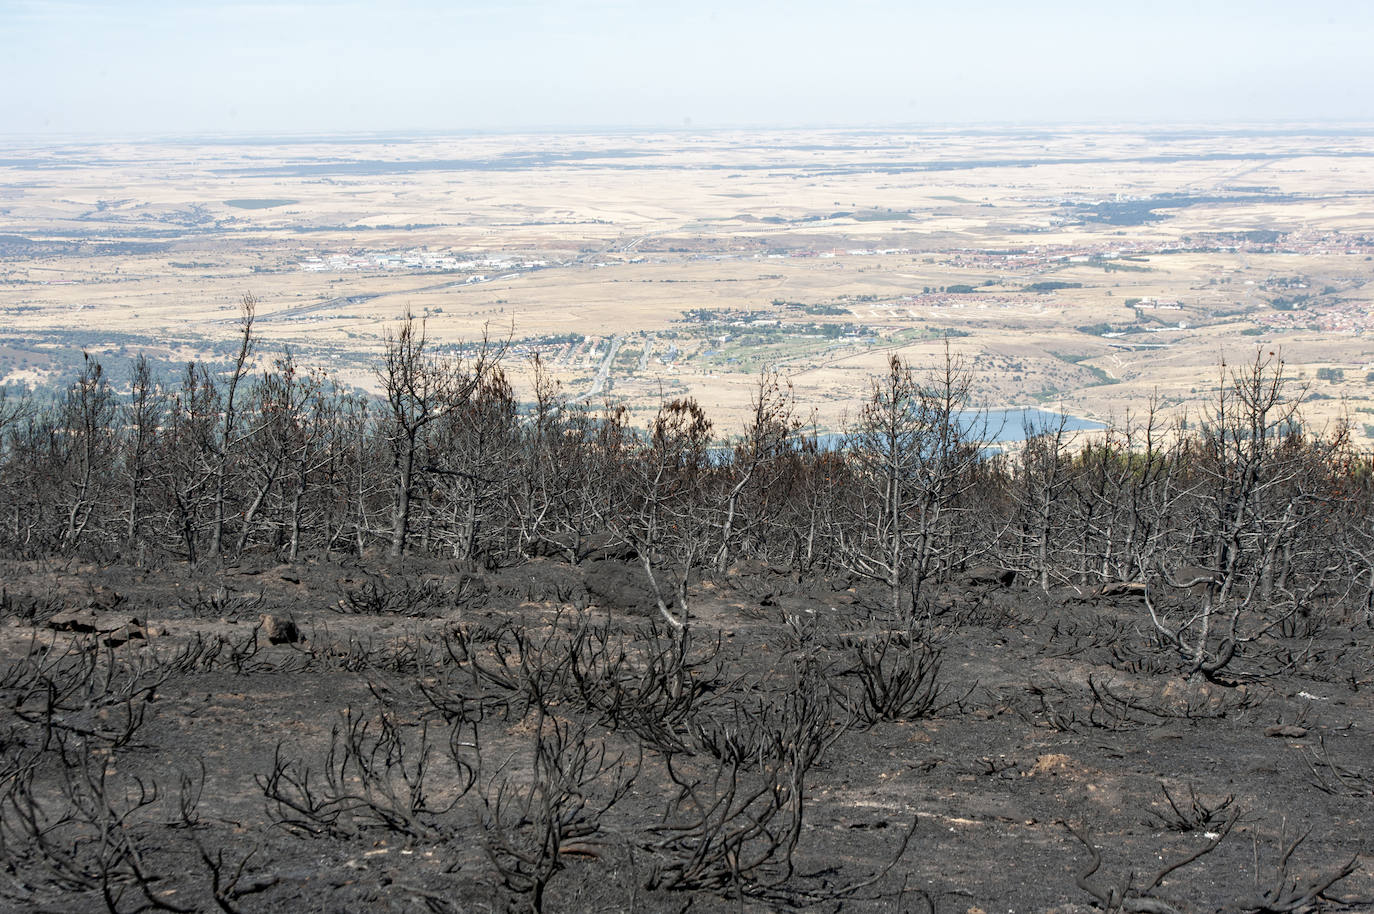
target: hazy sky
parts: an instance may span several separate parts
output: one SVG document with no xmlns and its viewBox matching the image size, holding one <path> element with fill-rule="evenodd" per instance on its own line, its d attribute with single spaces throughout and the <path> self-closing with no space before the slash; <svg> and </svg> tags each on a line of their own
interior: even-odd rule
<svg viewBox="0 0 1374 914">
<path fill-rule="evenodd" d="M 332 132 L 622 126 L 859 125 L 1014 122 L 1374 120 L 1374 4 L 1364 0 L 1094 0 L 941 0 L 662 2 L 621 0 L 447 0 L 232 2 L 228 0 L 0 0 L 0 133 L 45 136 Z"/>
</svg>

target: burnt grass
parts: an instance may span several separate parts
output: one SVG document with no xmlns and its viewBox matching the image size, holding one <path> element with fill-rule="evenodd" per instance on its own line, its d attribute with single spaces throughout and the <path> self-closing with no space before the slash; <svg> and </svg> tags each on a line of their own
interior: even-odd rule
<svg viewBox="0 0 1374 914">
<path fill-rule="evenodd" d="M 740 567 L 692 586 L 690 637 L 679 639 L 633 586 L 635 568 L 541 560 L 495 571 L 409 558 L 403 563 L 242 564 L 226 570 L 6 562 L 0 604 L 0 909 L 16 911 L 439 912 L 456 911 L 1063 911 L 1371 910 L 1374 883 L 1365 850 L 1374 819 L 1374 640 L 1367 618 L 1304 618 L 1252 645 L 1230 681 L 1191 681 L 1149 632 L 1149 618 L 1136 596 L 958 579 L 927 595 L 918 621 L 885 619 L 882 595 L 846 580 L 808 581 L 761 566 Z M 1212 850 L 1156 880 L 1156 872 L 1210 846 Z"/>
</svg>

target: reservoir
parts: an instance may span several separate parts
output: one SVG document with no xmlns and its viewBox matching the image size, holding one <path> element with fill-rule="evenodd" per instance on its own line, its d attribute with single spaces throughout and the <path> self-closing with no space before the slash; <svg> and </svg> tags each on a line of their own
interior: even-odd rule
<svg viewBox="0 0 1374 914">
<path fill-rule="evenodd" d="M 1054 431 L 1063 420 L 1065 434 L 1083 431 L 1100 431 L 1107 427 L 1105 423 L 1034 407 L 1010 407 L 961 411 L 959 420 L 969 434 L 982 439 L 988 445 L 1025 441 L 1028 436 Z M 821 449 L 832 449 L 841 446 L 849 436 L 845 433 L 824 433 L 818 436 Z"/>
<path fill-rule="evenodd" d="M 1023 441 L 1030 435 L 1054 431 L 1063 419 L 1065 432 L 1098 431 L 1106 428 L 1105 423 L 1032 407 L 1015 407 L 966 413 L 968 425 L 978 425 L 986 418 L 986 440 L 990 443 Z"/>
</svg>

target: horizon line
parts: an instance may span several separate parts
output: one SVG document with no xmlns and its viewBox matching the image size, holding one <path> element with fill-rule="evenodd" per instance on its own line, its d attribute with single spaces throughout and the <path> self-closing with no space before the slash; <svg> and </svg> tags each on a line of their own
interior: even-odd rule
<svg viewBox="0 0 1374 914">
<path fill-rule="evenodd" d="M 875 134 L 937 132 L 958 134 L 1035 132 L 1049 130 L 1073 133 L 1181 131 L 1218 136 L 1251 133 L 1258 135 L 1301 135 L 1305 133 L 1328 133 L 1338 135 L 1374 135 L 1374 120 L 1354 118 L 1266 118 L 1219 122 L 1213 119 L 1195 120 L 1128 119 L 1094 120 L 827 122 L 805 123 L 738 122 L 709 125 L 661 123 L 655 124 L 519 124 L 472 127 L 443 127 L 328 129 L 292 131 L 256 130 L 198 130 L 143 132 L 125 134 L 96 131 L 49 133 L 34 131 L 0 132 L 0 143 L 111 143 L 146 144 L 239 141 L 254 142 L 332 142 L 518 136 L 588 136 L 654 134 L 705 135 L 755 131 L 774 133 L 814 131 Z"/>
</svg>

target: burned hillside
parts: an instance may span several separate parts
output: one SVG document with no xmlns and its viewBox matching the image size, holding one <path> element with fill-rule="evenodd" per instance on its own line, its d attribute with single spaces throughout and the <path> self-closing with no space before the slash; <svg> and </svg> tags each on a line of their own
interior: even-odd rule
<svg viewBox="0 0 1374 914">
<path fill-rule="evenodd" d="M 908 910 L 1334 911 L 1367 909 L 1374 895 L 1363 843 L 1374 808 L 1374 476 L 1343 430 L 1306 428 L 1298 390 L 1276 357 L 1224 368 L 1211 408 L 1188 418 L 1147 407 L 1088 440 L 1051 424 L 1006 453 L 989 449 L 958 358 L 926 375 L 893 358 L 842 439 L 818 435 L 780 377 L 762 377 L 746 427 L 722 431 L 693 399 L 666 401 L 647 430 L 632 428 L 625 410 L 579 404 L 537 373 L 532 403 L 517 402 L 500 343 L 444 351 L 408 318 L 387 337 L 375 399 L 344 391 L 284 354 L 255 372 L 250 299 L 236 357 L 222 372 L 194 363 L 170 386 L 139 362 L 126 392 L 92 359 L 55 403 L 9 395 L 0 406 L 0 909 L 49 911 Z"/>
</svg>

